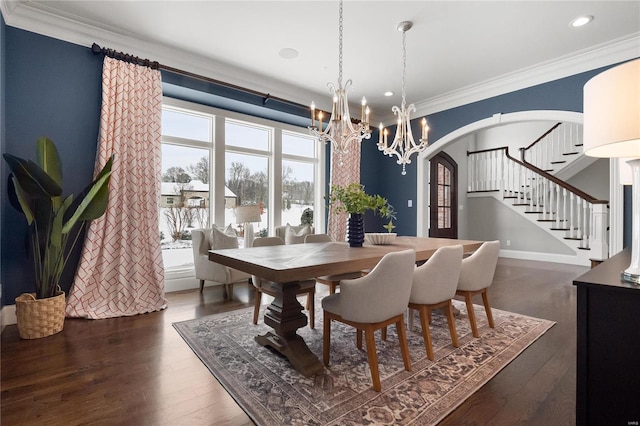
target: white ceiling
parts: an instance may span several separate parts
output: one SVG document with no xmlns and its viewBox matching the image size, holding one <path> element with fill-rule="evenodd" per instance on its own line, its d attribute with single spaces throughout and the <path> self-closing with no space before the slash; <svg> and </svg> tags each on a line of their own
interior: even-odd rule
<svg viewBox="0 0 640 426">
<path fill-rule="evenodd" d="M 368 1 L 346 0 L 344 6 L 344 35 L 343 80 L 353 79 L 350 100 L 355 103 L 364 95 L 373 109 L 373 121 L 392 121 L 391 106 L 401 102 L 402 37 L 395 27 L 403 20 L 413 21 L 413 27 L 407 34 L 407 102 L 416 104 L 418 116 L 617 62 L 640 56 L 640 1 Z M 331 104 L 326 83 L 338 81 L 338 1 L 87 1 L 1 0 L 0 4 L 6 24 L 87 46 L 95 42 L 101 46 L 111 48 L 306 105 L 314 100 L 320 108 L 328 109 Z M 570 28 L 569 21 L 582 14 L 594 15 L 593 23 L 581 28 Z M 277 53 L 283 48 L 293 48 L 300 53 L 295 59 L 284 59 Z M 387 89 L 396 92 L 392 98 L 385 98 L 383 94 Z"/>
</svg>

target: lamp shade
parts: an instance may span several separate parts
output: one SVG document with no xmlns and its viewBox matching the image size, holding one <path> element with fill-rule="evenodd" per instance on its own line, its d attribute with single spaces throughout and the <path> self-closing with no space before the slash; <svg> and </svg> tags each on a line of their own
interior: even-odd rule
<svg viewBox="0 0 640 426">
<path fill-rule="evenodd" d="M 584 134 L 583 147 L 586 155 L 594 157 L 614 158 L 619 157 L 640 157 L 640 58 L 611 68 L 591 78 L 584 86 Z"/>
<path fill-rule="evenodd" d="M 260 222 L 261 220 L 260 207 L 257 205 L 244 205 L 236 208 L 236 223 L 245 223 Z"/>
</svg>

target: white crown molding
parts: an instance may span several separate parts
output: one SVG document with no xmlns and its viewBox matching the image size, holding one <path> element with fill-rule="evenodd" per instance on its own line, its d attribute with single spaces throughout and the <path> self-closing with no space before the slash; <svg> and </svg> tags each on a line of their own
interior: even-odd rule
<svg viewBox="0 0 640 426">
<path fill-rule="evenodd" d="M 631 35 L 617 39 L 611 42 L 577 52 L 558 59 L 523 69 L 513 73 L 503 75 L 475 85 L 469 86 L 429 99 L 416 103 L 416 117 L 430 114 L 507 93 L 577 74 L 620 62 L 640 57 L 640 31 Z"/>
<path fill-rule="evenodd" d="M 101 27 L 97 22 L 79 22 L 76 17 L 50 13 L 45 3 L 33 3 L 26 0 L 0 0 L 0 9 L 7 25 L 80 45 L 90 47 L 94 41 L 102 46 L 159 62 L 165 65 L 257 91 L 305 105 L 309 99 L 317 98 L 319 93 L 300 88 L 283 81 L 268 79 L 261 75 L 164 45 L 139 39 L 131 35 L 124 35 Z M 494 78 L 478 84 L 464 87 L 439 96 L 415 103 L 416 109 L 415 118 L 511 92 L 623 61 L 640 57 L 640 32 L 604 44 L 571 54 L 559 59 L 540 64 Z M 395 124 L 395 117 L 389 112 L 382 117 L 382 123 Z M 320 104 L 320 109 L 329 107 Z"/>
</svg>

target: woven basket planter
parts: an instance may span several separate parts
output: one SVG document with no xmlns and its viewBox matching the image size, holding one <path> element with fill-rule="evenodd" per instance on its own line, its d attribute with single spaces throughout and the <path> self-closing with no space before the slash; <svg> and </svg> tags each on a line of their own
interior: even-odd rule
<svg viewBox="0 0 640 426">
<path fill-rule="evenodd" d="M 35 293 L 24 293 L 16 298 L 16 309 L 17 323 L 19 334 L 22 339 L 33 339 L 45 337 L 55 334 L 62 331 L 64 325 L 66 301 L 64 291 L 58 291 L 54 297 L 42 299 L 35 299 Z"/>
</svg>

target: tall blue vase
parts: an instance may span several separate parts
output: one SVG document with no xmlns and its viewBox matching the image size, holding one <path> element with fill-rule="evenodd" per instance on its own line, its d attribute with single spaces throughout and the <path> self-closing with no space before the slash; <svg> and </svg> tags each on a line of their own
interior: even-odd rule
<svg viewBox="0 0 640 426">
<path fill-rule="evenodd" d="M 350 213 L 348 220 L 348 240 L 350 247 L 362 247 L 364 240 L 364 215 L 360 214 Z"/>
</svg>

